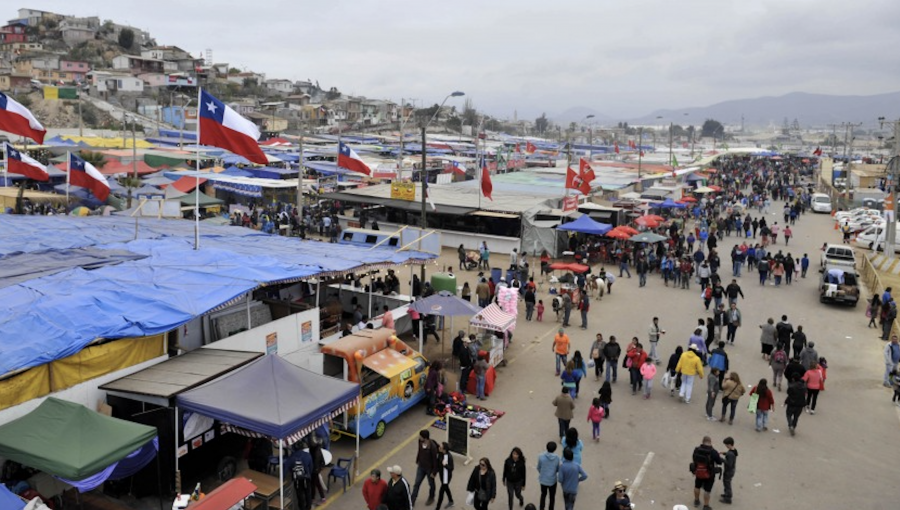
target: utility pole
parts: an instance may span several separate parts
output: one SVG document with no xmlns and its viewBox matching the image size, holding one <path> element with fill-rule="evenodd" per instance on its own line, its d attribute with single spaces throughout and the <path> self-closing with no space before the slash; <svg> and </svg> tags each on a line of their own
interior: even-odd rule
<svg viewBox="0 0 900 510">
<path fill-rule="evenodd" d="M 642 147 L 643 133 L 643 126 L 638 129 L 639 136 L 638 145 L 639 156 L 638 165 L 638 182 L 636 188 L 639 193 L 643 191 L 642 182 L 642 161 L 643 151 Z"/>
<path fill-rule="evenodd" d="M 845 127 L 845 132 L 844 155 L 846 159 L 844 189 L 844 200 L 845 210 L 849 210 L 851 205 L 850 195 L 850 191 L 852 187 L 851 171 L 852 165 L 852 157 L 853 129 L 862 125 L 862 123 L 842 123 Z"/>
<path fill-rule="evenodd" d="M 421 163 L 422 167 L 420 172 L 422 193 L 421 202 L 421 231 L 419 235 L 423 236 L 427 227 L 427 211 L 426 207 L 427 193 L 427 165 L 426 142 L 426 134 L 427 126 L 423 119 L 421 130 Z M 425 280 L 425 264 L 421 264 L 421 280 L 420 285 L 424 286 Z"/>
<path fill-rule="evenodd" d="M 889 259 L 893 259 L 895 255 L 895 247 L 897 243 L 896 233 L 897 227 L 898 199 L 897 195 L 898 185 L 898 179 L 900 179 L 900 120 L 896 120 L 892 122 L 893 126 L 893 155 L 889 160 L 887 166 L 887 185 L 890 201 L 890 211 L 884 211 L 886 222 L 885 244 L 884 253 Z M 878 119 L 883 127 L 886 122 L 883 117 Z"/>
</svg>

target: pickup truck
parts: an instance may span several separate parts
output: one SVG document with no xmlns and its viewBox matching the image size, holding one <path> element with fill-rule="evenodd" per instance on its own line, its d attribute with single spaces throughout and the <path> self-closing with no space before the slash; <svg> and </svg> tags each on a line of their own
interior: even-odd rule
<svg viewBox="0 0 900 510">
<path fill-rule="evenodd" d="M 842 266 L 851 270 L 855 270 L 855 253 L 852 247 L 841 244 L 827 244 L 823 249 L 820 260 L 820 272 L 823 272 L 826 266 Z"/>
<path fill-rule="evenodd" d="M 820 302 L 824 303 L 829 302 L 849 305 L 854 306 L 858 304 L 860 293 L 856 271 L 845 266 L 833 266 L 827 265 L 822 272 L 819 289 L 820 297 Z"/>
</svg>

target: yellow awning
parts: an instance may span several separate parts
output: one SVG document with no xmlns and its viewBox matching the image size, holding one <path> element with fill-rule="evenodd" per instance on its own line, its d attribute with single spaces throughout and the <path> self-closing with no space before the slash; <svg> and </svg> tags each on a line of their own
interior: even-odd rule
<svg viewBox="0 0 900 510">
<path fill-rule="evenodd" d="M 368 357 L 363 361 L 363 365 L 389 379 L 398 374 L 408 369 L 414 368 L 417 364 L 412 359 L 392 349 L 384 349 Z"/>
</svg>

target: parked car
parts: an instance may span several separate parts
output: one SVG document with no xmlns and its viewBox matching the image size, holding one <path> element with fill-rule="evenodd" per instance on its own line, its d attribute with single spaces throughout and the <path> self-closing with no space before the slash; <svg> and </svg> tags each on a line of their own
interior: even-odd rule
<svg viewBox="0 0 900 510">
<path fill-rule="evenodd" d="M 854 269 L 843 266 L 835 266 L 827 265 L 822 272 L 819 289 L 820 297 L 820 302 L 826 303 L 827 302 L 843 304 L 854 306 L 858 304 L 860 292 L 856 273 Z"/>
<path fill-rule="evenodd" d="M 854 239 L 854 243 L 858 246 L 877 251 L 883 251 L 886 240 L 887 223 L 881 223 L 870 226 L 858 234 Z M 900 253 L 900 242 L 894 248 L 895 253 Z M 899 236 L 896 241 L 900 241 Z M 897 232 L 900 233 L 900 227 Z"/>
<path fill-rule="evenodd" d="M 826 213 L 830 213 L 832 210 L 832 206 L 830 197 L 827 194 L 817 193 L 812 195 L 811 200 L 811 208 L 813 212 Z"/>
<path fill-rule="evenodd" d="M 871 208 L 865 207 L 858 207 L 860 208 L 855 208 L 848 211 L 840 211 L 835 213 L 834 216 L 835 220 L 842 220 L 850 218 L 860 218 L 866 216 L 879 216 L 881 215 L 880 211 Z"/>
<path fill-rule="evenodd" d="M 830 266 L 835 267 L 839 266 L 847 268 L 855 269 L 855 253 L 852 247 L 841 244 L 827 244 L 822 252 L 820 262 L 820 273 L 825 267 Z"/>
</svg>

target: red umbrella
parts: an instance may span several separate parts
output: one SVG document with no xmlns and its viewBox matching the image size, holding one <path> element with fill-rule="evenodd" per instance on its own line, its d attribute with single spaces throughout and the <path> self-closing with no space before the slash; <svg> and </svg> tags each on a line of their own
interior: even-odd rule
<svg viewBox="0 0 900 510">
<path fill-rule="evenodd" d="M 633 235 L 616 228 L 606 233 L 605 236 L 616 239 L 625 240 L 629 239 Z"/>
<path fill-rule="evenodd" d="M 658 215 L 653 214 L 649 214 L 644 216 L 644 218 L 651 219 L 652 219 L 658 222 L 663 222 L 667 220 L 663 217 Z"/>
<path fill-rule="evenodd" d="M 575 273 L 583 273 L 589 270 L 588 266 L 576 263 L 555 262 L 547 266 L 553 270 L 564 270 L 571 271 Z"/>
<path fill-rule="evenodd" d="M 634 222 L 637 224 L 645 227 L 654 228 L 658 227 L 660 223 L 659 221 L 653 218 L 647 218 L 646 216 L 642 216 L 637 218 Z"/>
<path fill-rule="evenodd" d="M 716 185 L 711 185 L 707 186 L 711 189 L 712 189 L 717 192 L 721 192 L 722 190 L 722 188 Z"/>
<path fill-rule="evenodd" d="M 682 203 L 687 202 L 697 202 L 697 199 L 693 197 L 689 196 L 687 196 L 677 201 Z"/>
<path fill-rule="evenodd" d="M 615 228 L 621 231 L 625 232 L 631 235 L 635 235 L 639 233 L 639 231 L 627 225 L 622 225 L 618 227 Z"/>
</svg>

